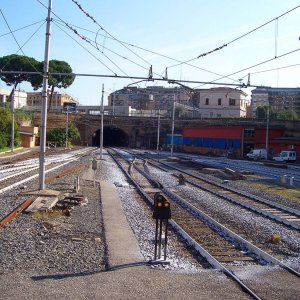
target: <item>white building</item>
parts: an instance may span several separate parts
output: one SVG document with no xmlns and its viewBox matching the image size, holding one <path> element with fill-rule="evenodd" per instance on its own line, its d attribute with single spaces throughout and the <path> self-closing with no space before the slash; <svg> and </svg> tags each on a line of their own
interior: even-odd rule
<svg viewBox="0 0 300 300">
<path fill-rule="evenodd" d="M 14 94 L 14 108 L 21 108 L 27 105 L 27 94 L 25 91 L 17 90 L 16 90 Z M 10 93 L 11 95 L 11 90 L 4 89 L 0 89 L 0 106 L 10 106 L 11 99 L 9 99 Z M 10 103 L 7 103 L 8 102 Z"/>
<path fill-rule="evenodd" d="M 247 94 L 241 90 L 224 87 L 217 87 L 219 88 L 203 89 L 197 89 L 196 92 L 198 94 L 196 100 L 196 105 L 200 110 L 199 117 L 204 118 L 216 118 L 220 117 L 227 118 L 237 118 L 246 117 L 247 104 L 246 99 Z"/>
</svg>

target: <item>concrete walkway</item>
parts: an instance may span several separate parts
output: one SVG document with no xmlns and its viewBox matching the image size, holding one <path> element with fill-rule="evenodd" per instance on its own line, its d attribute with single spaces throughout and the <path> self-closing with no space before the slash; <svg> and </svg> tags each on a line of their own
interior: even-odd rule
<svg viewBox="0 0 300 300">
<path fill-rule="evenodd" d="M 144 259 L 140 252 L 140 250 L 136 239 L 128 223 L 124 214 L 118 192 L 112 183 L 105 181 L 101 181 L 100 183 L 102 206 L 102 211 L 103 215 L 105 236 L 107 245 L 108 255 L 108 267 L 111 268 L 128 264 L 128 265 L 133 264 L 143 263 Z"/>
</svg>

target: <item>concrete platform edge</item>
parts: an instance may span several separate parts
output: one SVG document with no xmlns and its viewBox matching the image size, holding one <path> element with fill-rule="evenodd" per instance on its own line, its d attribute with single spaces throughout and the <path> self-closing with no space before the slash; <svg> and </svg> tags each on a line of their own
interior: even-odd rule
<svg viewBox="0 0 300 300">
<path fill-rule="evenodd" d="M 100 187 L 102 204 L 104 227 L 108 253 L 108 267 L 111 268 L 119 266 L 144 262 L 144 259 L 140 251 L 139 245 L 133 232 L 128 223 L 124 213 L 119 195 L 117 189 L 112 183 L 105 181 L 100 181 Z"/>
</svg>

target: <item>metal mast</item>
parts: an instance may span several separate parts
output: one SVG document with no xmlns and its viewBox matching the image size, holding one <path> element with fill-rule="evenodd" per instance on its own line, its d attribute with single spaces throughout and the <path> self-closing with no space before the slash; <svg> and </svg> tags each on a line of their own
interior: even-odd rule
<svg viewBox="0 0 300 300">
<path fill-rule="evenodd" d="M 173 153 L 174 141 L 174 133 L 175 117 L 175 106 L 176 96 L 176 92 L 174 91 L 173 107 L 172 112 L 172 126 L 171 141 L 171 157 L 173 157 Z"/>
<path fill-rule="evenodd" d="M 42 100 L 41 124 L 40 127 L 40 147 L 39 162 L 40 166 L 39 173 L 39 189 L 44 191 L 45 187 L 45 163 L 46 141 L 46 134 L 47 112 L 47 92 L 48 82 L 49 60 L 50 37 L 51 25 L 51 18 L 52 4 L 52 0 L 49 0 L 48 9 L 47 23 L 46 30 L 45 51 L 44 58 L 43 79 Z"/>
<path fill-rule="evenodd" d="M 15 94 L 16 84 L 13 88 L 11 102 L 12 121 L 11 128 L 11 152 L 14 152 L 14 142 L 15 138 L 14 133 L 14 129 L 15 113 Z"/>
<path fill-rule="evenodd" d="M 102 84 L 102 89 L 101 106 L 101 121 L 100 138 L 100 159 L 103 159 L 103 119 L 104 115 L 103 117 L 104 111 L 103 103 L 104 93 L 104 84 Z"/>
</svg>

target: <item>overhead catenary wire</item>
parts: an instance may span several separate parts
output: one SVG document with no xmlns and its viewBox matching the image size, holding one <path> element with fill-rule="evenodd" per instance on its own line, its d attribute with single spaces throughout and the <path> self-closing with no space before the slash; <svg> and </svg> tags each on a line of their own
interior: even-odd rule
<svg viewBox="0 0 300 300">
<path fill-rule="evenodd" d="M 99 62 L 105 67 L 112 73 L 116 75 L 116 73 L 103 62 L 90 51 L 85 47 L 82 45 L 74 38 L 61 28 L 60 28 L 58 24 L 54 23 L 54 25 L 55 25 L 59 28 L 74 41 L 81 47 L 86 51 Z"/>
<path fill-rule="evenodd" d="M 23 49 L 24 47 L 33 37 L 42 27 L 46 22 L 45 20 L 35 31 L 23 44 L 22 47 Z M 18 53 L 20 50 L 20 49 L 16 52 Z"/>
<path fill-rule="evenodd" d="M 180 63 L 184 63 L 183 62 L 177 59 L 145 48 L 127 42 L 121 41 L 122 43 L 127 45 L 138 49 L 164 58 Z M 198 66 L 186 63 L 186 65 L 187 65 L 194 68 L 211 74 L 219 76 L 224 76 L 220 74 L 204 68 L 202 68 Z M 108 39 L 114 39 L 109 36 L 100 34 L 88 29 L 72 24 L 70 24 L 73 28 L 77 28 L 91 33 L 100 35 L 105 38 Z M 112 50 L 105 47 L 105 49 L 133 63 L 145 69 L 145 70 L 149 70 L 148 69 L 125 57 L 117 53 Z M 238 80 L 231 78 L 227 78 L 230 80 L 238 82 Z M 160 74 L 154 72 L 154 74 L 155 74 L 162 77 L 162 75 L 158 75 Z M 56 20 L 54 21 L 58 22 L 61 20 Z M 162 74 L 165 73 L 165 69 L 162 73 Z M 63 21 L 62 24 L 65 26 Z"/>
<path fill-rule="evenodd" d="M 246 78 L 249 74 L 252 75 L 258 74 L 261 73 L 276 71 L 283 69 L 295 67 L 300 66 L 300 64 L 291 64 L 293 65 L 289 65 L 276 68 L 268 69 L 255 72 L 253 72 L 249 73 L 242 77 L 240 78 Z"/>
<path fill-rule="evenodd" d="M 117 73 L 115 72 L 110 68 L 101 60 L 85 47 L 82 45 L 64 30 L 59 25 L 54 22 L 55 25 L 66 34 L 74 41 L 86 51 L 93 57 L 103 65 L 116 76 L 117 76 Z M 127 76 L 129 75 L 123 70 L 106 55 L 107 54 L 102 53 L 114 66 L 118 68 L 121 72 Z M 84 36 L 84 40 L 88 42 L 91 46 L 100 52 L 102 52 L 94 45 L 85 37 Z M 70 27 L 66 25 L 67 28 L 70 29 Z M 81 37 L 81 35 L 78 36 Z M 72 31 L 74 32 L 73 29 Z M 78 35 L 77 32 L 76 34 Z"/>
<path fill-rule="evenodd" d="M 145 62 L 149 64 L 151 67 L 152 69 L 152 64 L 143 59 L 142 57 L 137 54 L 128 47 L 127 48 L 126 43 L 122 42 L 121 40 L 117 39 L 101 26 L 88 12 L 84 10 L 82 6 L 80 5 L 78 1 L 74 0 L 70 0 L 75 4 L 76 4 L 81 11 L 96 24 L 100 27 L 101 31 L 102 30 L 114 40 L 121 44 L 123 46 L 128 50 L 134 54 Z M 220 74 L 203 69 L 204 68 L 197 67 L 197 68 L 207 72 L 213 73 L 215 75 L 222 76 Z M 228 78 L 231 80 L 236 81 L 238 80 Z M 159 76 L 159 74 L 155 73 L 155 74 Z M 98 35 L 98 32 L 97 33 Z"/>
<path fill-rule="evenodd" d="M 125 43 L 122 43 L 122 41 L 118 39 L 114 36 L 111 34 L 105 29 L 86 11 L 83 8 L 79 3 L 78 1 L 72 0 L 71 0 L 81 11 L 97 25 L 98 25 L 101 30 L 102 30 L 113 39 L 117 42 L 119 43 L 129 51 L 135 55 L 150 66 L 152 65 L 151 63 L 147 61 L 142 57 L 136 53 L 128 47 L 127 47 Z"/>
<path fill-rule="evenodd" d="M 84 40 L 88 43 L 93 46 L 89 41 L 86 41 L 86 37 L 83 36 L 79 34 L 76 30 L 72 29 L 72 28 L 69 24 L 65 22 L 52 10 L 52 15 L 56 16 L 61 22 L 62 22 L 79 37 L 83 40 Z M 111 72 L 114 74 L 117 74 L 103 62 L 90 52 L 86 47 L 82 46 L 79 42 L 74 39 L 64 31 L 67 35 L 73 39 L 73 40 L 90 54 L 96 59 Z M 38 2 L 46 9 L 48 10 L 48 7 L 43 3 L 39 0 L 35 0 Z M 62 30 L 61 27 L 60 29 Z M 56 25 L 57 27 L 57 24 Z"/>
<path fill-rule="evenodd" d="M 102 44 L 102 48 L 118 56 L 123 59 L 127 60 L 136 65 L 144 69 L 144 70 L 148 70 L 149 69 L 139 64 L 124 56 L 108 48 Z M 92 44 L 92 40 L 86 37 L 85 36 L 86 41 L 87 41 L 95 48 L 104 55 L 103 50 L 101 51 L 98 46 L 98 43 L 95 43 L 95 45 Z M 70 29 L 70 27 L 64 24 L 64 26 Z M 56 21 L 57 20 L 53 21 L 56 22 Z M 73 27 L 72 25 L 71 29 Z M 75 30 L 73 29 L 72 29 L 73 31 Z"/>
<path fill-rule="evenodd" d="M 24 52 L 22 48 L 24 47 L 24 45 L 21 47 L 15 36 L 10 27 L 1 9 L 0 8 L 0 12 L 10 32 L 19 48 L 18 52 L 20 50 L 27 60 L 27 57 Z M 30 60 L 28 60 L 29 63 L 33 68 L 35 70 L 38 72 L 39 72 L 34 65 L 31 64 Z"/>
<path fill-rule="evenodd" d="M 127 45 L 138 49 L 149 53 L 154 54 L 179 63 L 183 63 L 182 61 L 173 57 L 151 50 L 127 42 L 121 41 L 122 43 Z M 70 25 L 74 28 L 78 28 L 80 29 L 91 33 L 100 35 L 106 38 L 107 39 L 112 39 L 113 41 L 113 38 L 109 36 L 106 36 L 97 32 L 81 27 L 73 24 Z M 205 69 L 194 65 L 188 64 L 189 66 L 206 72 L 216 75 L 220 76 L 222 75 L 215 72 Z M 234 80 L 236 79 L 232 79 L 230 80 Z M 163 73 L 165 72 L 164 70 Z"/>
<path fill-rule="evenodd" d="M 250 66 L 234 72 L 227 75 L 226 76 L 226 77 L 221 77 L 216 79 L 212 81 L 210 81 L 210 84 L 214 83 L 219 80 L 223 79 L 229 76 L 231 76 L 242 72 L 258 66 L 275 60 L 283 57 L 289 55 L 298 51 L 300 51 L 300 48 L 298 48 L 291 51 L 285 53 L 273 58 L 266 60 Z M 204 85 L 207 83 L 203 84 Z"/>
<path fill-rule="evenodd" d="M 77 73 L 72 73 L 54 72 L 50 72 L 48 73 L 51 77 L 51 75 L 59 75 L 63 76 L 68 75 L 68 76 L 85 77 L 100 77 L 105 78 L 126 79 L 139 80 L 146 81 L 150 79 L 148 77 L 136 76 L 127 76 L 113 75 L 99 74 Z M 238 85 L 235 83 L 216 83 L 204 81 L 180 80 L 182 79 L 171 78 L 167 79 L 168 78 L 157 78 L 153 77 L 150 81 L 162 81 L 170 83 L 177 83 L 179 82 L 193 84 L 214 84 L 228 86 L 232 86 L 236 87 Z M 0 74 L 15 74 L 13 73 L 20 74 L 41 74 L 40 72 L 36 72 L 16 71 L 9 71 L 1 70 L 0 68 Z M 261 85 L 250 85 L 246 87 L 261 87 Z M 243 87 L 243 84 L 239 86 Z"/>
<path fill-rule="evenodd" d="M 46 20 L 42 20 L 25 26 L 19 28 L 11 31 L 12 32 L 3 33 L 5 34 L 0 35 L 0 38 L 4 36 L 9 35 L 12 33 L 14 33 L 27 28 L 35 25 L 39 23 L 43 23 L 44 25 L 45 21 Z"/>
<path fill-rule="evenodd" d="M 83 35 L 80 34 L 76 29 L 72 28 L 72 26 L 63 20 L 52 10 L 52 14 L 56 17 L 70 30 L 83 40 L 89 44 L 104 55 L 108 60 L 124 74 L 126 75 L 126 72 L 123 70 L 115 63 L 105 54 L 99 50 L 99 48 L 92 43 L 88 38 Z M 86 47 L 84 47 L 74 39 L 73 40 L 75 41 L 84 49 L 95 58 L 104 66 L 111 72 L 116 75 L 118 74 L 115 72 L 106 64 L 89 51 L 88 51 Z M 40 0 L 36 0 L 44 7 L 47 8 Z M 66 33 L 64 30 L 63 30 L 56 24 L 60 29 Z M 70 35 L 67 36 L 71 37 Z"/>
<path fill-rule="evenodd" d="M 300 5 L 299 5 L 295 7 L 272 19 L 257 27 L 247 32 L 220 46 L 210 51 L 206 52 L 203 53 L 194 58 L 188 60 L 184 62 L 170 66 L 167 68 L 172 68 L 178 66 L 182 64 L 185 64 L 205 56 L 217 51 L 218 51 L 239 40 L 262 28 L 267 25 L 277 20 L 278 23 L 278 19 L 286 15 L 299 8 L 300 6 Z M 275 57 L 277 53 L 277 45 L 276 47 L 276 52 Z M 278 27 L 277 30 L 278 32 Z"/>
</svg>

